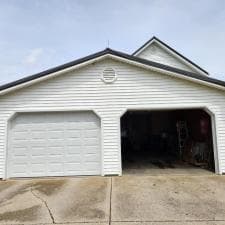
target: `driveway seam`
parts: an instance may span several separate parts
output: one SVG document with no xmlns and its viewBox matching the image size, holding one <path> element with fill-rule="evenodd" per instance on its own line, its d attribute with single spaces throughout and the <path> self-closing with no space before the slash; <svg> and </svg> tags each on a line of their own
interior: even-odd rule
<svg viewBox="0 0 225 225">
<path fill-rule="evenodd" d="M 112 209 L 112 176 L 110 180 L 111 181 L 110 184 L 110 203 L 109 216 L 109 225 L 111 225 L 111 215 L 112 211 L 111 213 Z"/>
<path fill-rule="evenodd" d="M 63 225 L 68 224 L 68 225 L 72 224 L 70 225 L 79 224 L 77 225 L 82 224 L 90 224 L 92 225 L 93 223 L 96 224 L 100 224 L 98 225 L 105 224 L 109 221 L 85 221 L 87 222 L 83 221 L 77 221 L 75 222 L 61 222 L 57 223 L 57 222 L 53 224 L 59 225 Z M 24 223 L 12 223 L 8 224 L 4 223 L 0 223 L 0 225 L 50 225 L 53 223 L 28 223 L 30 224 Z"/>
<path fill-rule="evenodd" d="M 34 191 L 32 188 L 31 186 L 30 191 L 34 197 L 40 200 L 45 206 L 48 211 L 49 214 L 53 224 L 55 224 L 55 220 L 51 211 L 47 204 L 47 202 L 43 199 L 36 193 Z"/>
<path fill-rule="evenodd" d="M 201 220 L 112 220 L 112 222 L 129 223 L 127 222 L 132 223 L 142 223 L 151 222 L 151 223 L 155 222 L 159 223 L 158 222 L 162 223 L 171 222 L 175 223 L 173 222 L 224 222 L 225 220 L 211 220 L 203 219 Z"/>
</svg>

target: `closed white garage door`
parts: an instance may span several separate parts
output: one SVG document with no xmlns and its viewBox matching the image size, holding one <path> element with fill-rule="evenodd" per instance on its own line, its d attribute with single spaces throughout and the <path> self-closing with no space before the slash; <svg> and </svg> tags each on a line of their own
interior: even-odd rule
<svg viewBox="0 0 225 225">
<path fill-rule="evenodd" d="M 46 112 L 44 113 L 23 113 L 19 114 L 9 123 L 8 153 L 7 172 L 7 177 L 29 177 L 52 176 L 85 175 L 100 175 L 101 171 L 100 133 L 100 120 L 93 112 Z"/>
</svg>

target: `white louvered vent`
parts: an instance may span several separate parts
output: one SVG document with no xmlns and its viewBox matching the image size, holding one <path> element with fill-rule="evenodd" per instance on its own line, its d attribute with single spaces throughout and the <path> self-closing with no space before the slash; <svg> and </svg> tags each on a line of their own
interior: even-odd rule
<svg viewBox="0 0 225 225">
<path fill-rule="evenodd" d="M 116 79 L 116 73 L 114 69 L 110 68 L 106 68 L 106 70 L 105 68 L 102 74 L 102 80 L 106 83 L 111 83 L 115 81 Z"/>
</svg>

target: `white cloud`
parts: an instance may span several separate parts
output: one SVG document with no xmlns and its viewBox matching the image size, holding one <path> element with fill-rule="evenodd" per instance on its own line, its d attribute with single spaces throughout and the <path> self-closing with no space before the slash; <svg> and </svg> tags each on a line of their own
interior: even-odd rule
<svg viewBox="0 0 225 225">
<path fill-rule="evenodd" d="M 44 51 L 42 48 L 34 48 L 36 49 L 32 49 L 28 55 L 26 57 L 24 61 L 25 64 L 33 65 L 34 64 L 38 62 L 38 61 L 41 57 Z"/>
</svg>

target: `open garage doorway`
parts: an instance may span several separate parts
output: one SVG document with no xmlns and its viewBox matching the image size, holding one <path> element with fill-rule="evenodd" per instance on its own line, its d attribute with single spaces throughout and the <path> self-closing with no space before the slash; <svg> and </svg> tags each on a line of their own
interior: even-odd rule
<svg viewBox="0 0 225 225">
<path fill-rule="evenodd" d="M 189 109 L 187 110 L 172 110 L 150 111 L 128 111 L 121 117 L 121 143 L 122 163 L 123 173 L 136 173 L 138 170 L 143 172 L 160 171 L 164 170 L 171 171 L 196 171 L 196 170 L 203 171 L 215 171 L 211 118 L 210 115 L 201 109 Z"/>
</svg>

